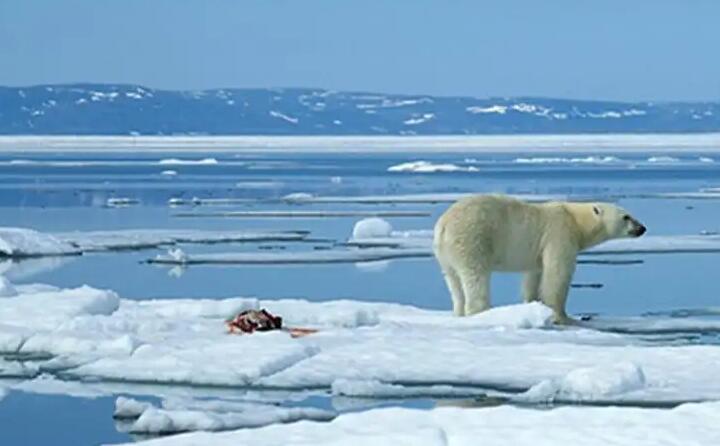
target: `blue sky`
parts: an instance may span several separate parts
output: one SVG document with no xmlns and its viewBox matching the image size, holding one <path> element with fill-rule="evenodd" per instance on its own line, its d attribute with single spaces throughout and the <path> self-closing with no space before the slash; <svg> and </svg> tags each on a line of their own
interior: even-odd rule
<svg viewBox="0 0 720 446">
<path fill-rule="evenodd" d="M 349 90 L 448 95 L 501 96 L 523 95 L 626 100 L 720 100 L 720 0 L 609 0 L 603 1 L 567 0 L 547 1 L 525 0 L 486 1 L 438 0 L 201 0 L 0 0 L 0 85 L 25 85 L 82 81 L 137 83 L 157 88 L 192 89 L 219 87 L 278 87 L 301 86 Z"/>
</svg>

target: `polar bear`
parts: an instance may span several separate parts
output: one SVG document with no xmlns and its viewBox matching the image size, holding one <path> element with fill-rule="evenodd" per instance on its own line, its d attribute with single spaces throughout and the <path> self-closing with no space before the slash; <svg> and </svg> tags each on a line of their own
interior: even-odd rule
<svg viewBox="0 0 720 446">
<path fill-rule="evenodd" d="M 567 202 L 527 203 L 511 197 L 498 195 L 476 195 L 458 200 L 438 220 L 434 229 L 433 249 L 452 297 L 454 314 L 458 316 L 471 315 L 490 308 L 490 276 L 493 271 L 510 271 L 525 272 L 523 283 L 523 300 L 528 302 L 539 300 L 553 309 L 555 322 L 561 324 L 572 323 L 565 310 L 567 296 L 579 252 L 609 239 L 640 236 L 646 232 L 646 228 L 622 208 L 608 203 L 575 203 Z"/>
</svg>

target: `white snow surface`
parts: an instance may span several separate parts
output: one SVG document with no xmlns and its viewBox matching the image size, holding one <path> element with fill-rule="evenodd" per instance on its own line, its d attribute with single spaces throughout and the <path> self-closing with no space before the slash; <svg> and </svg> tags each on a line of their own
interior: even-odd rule
<svg viewBox="0 0 720 446">
<path fill-rule="evenodd" d="M 38 286 L 16 286 L 18 296 L 3 298 L 0 307 L 0 351 L 31 355 L 45 353 L 56 357 L 44 364 L 47 371 L 58 367 L 66 377 L 142 383 L 210 385 L 272 389 L 332 388 L 345 380 L 372 381 L 408 387 L 398 392 L 405 396 L 427 392 L 427 387 L 440 385 L 524 391 L 546 380 L 572 381 L 573 390 L 581 387 L 572 379 L 580 368 L 596 367 L 601 372 L 582 375 L 592 391 L 592 382 L 618 363 L 633 363 L 644 373 L 644 386 L 613 385 L 612 392 L 581 391 L 585 399 L 600 397 L 605 401 L 636 401 L 673 402 L 720 399 L 720 382 L 715 378 L 716 366 L 720 361 L 720 347 L 711 345 L 668 345 L 647 342 L 637 336 L 599 331 L 590 326 L 556 329 L 550 325 L 551 310 L 538 303 L 498 307 L 472 317 L 454 318 L 449 312 L 425 310 L 400 304 L 359 302 L 347 300 L 317 303 L 301 300 L 260 300 L 250 298 L 210 299 L 171 299 L 139 301 L 119 299 L 115 293 L 86 287 L 67 289 Z M 229 335 L 224 321 L 242 310 L 264 308 L 283 317 L 285 326 L 317 328 L 319 332 L 295 340 L 285 330 L 249 335 Z M 646 317 L 648 324 L 661 319 L 667 331 L 675 325 L 685 331 L 697 321 L 702 330 L 720 330 L 720 319 L 710 325 L 707 318 Z M 14 367 L 25 375 L 39 372 L 17 368 L 18 362 L 7 360 L 3 368 L 9 371 Z M 621 318 L 613 319 L 615 326 L 621 325 Z M 630 328 L 638 324 L 637 319 L 631 319 Z M 601 324 L 602 317 L 591 322 Z"/>
<path fill-rule="evenodd" d="M 138 444 L 145 446 L 193 446 L 210 445 L 219 446 L 245 444 L 260 446 L 283 446 L 289 444 L 301 446 L 347 446 L 371 444 L 375 446 L 458 446 L 482 444 L 489 446 L 522 445 L 551 446 L 575 444 L 587 446 L 627 445 L 642 446 L 704 446 L 720 443 L 720 432 L 717 428 L 717 420 L 720 416 L 720 402 L 698 404 L 685 404 L 670 410 L 615 407 L 583 407 L 569 406 L 546 410 L 506 406 L 472 409 L 453 407 L 446 407 L 424 410 L 397 408 L 386 408 L 342 415 L 329 423 L 303 422 L 218 433 L 197 432 L 152 440 Z"/>
</svg>

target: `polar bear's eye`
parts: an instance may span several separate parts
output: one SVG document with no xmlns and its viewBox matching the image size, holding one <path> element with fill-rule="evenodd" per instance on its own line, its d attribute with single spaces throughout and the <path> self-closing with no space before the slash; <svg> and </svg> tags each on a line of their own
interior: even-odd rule
<svg viewBox="0 0 720 446">
<path fill-rule="evenodd" d="M 630 221 L 630 219 L 631 219 L 629 215 L 624 215 L 623 218 L 624 221 Z"/>
</svg>

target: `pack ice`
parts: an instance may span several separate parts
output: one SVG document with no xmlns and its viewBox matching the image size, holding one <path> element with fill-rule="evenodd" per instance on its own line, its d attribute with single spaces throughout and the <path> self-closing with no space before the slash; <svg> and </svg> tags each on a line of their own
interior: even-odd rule
<svg viewBox="0 0 720 446">
<path fill-rule="evenodd" d="M 469 318 L 453 318 L 449 312 L 432 311 L 404 305 L 341 300 L 320 303 L 303 300 L 258 300 L 253 298 L 133 300 L 120 299 L 114 292 L 88 287 L 60 289 L 44 285 L 13 285 L 6 281 L 0 307 L 0 376 L 34 376 L 44 373 L 62 378 L 165 384 L 228 386 L 262 389 L 333 389 L 339 394 L 392 393 L 403 396 L 427 394 L 429 385 L 482 389 L 515 398 L 525 392 L 544 400 L 671 404 L 720 398 L 720 381 L 715 378 L 716 365 L 720 362 L 720 347 L 713 345 L 680 345 L 635 334 L 631 328 L 626 335 L 604 331 L 599 318 L 593 327 L 555 328 L 550 325 L 551 310 L 538 303 L 499 307 Z M 317 328 L 316 334 L 296 339 L 283 331 L 229 336 L 224 321 L 241 310 L 265 308 L 284 317 L 285 326 Z M 676 326 L 684 333 L 696 322 L 699 329 L 720 331 L 720 320 L 658 316 L 645 319 L 648 324 L 661 324 L 666 332 Z M 623 326 L 623 318 L 614 318 L 609 325 Z M 641 320 L 629 319 L 627 327 L 637 327 Z"/>
</svg>

